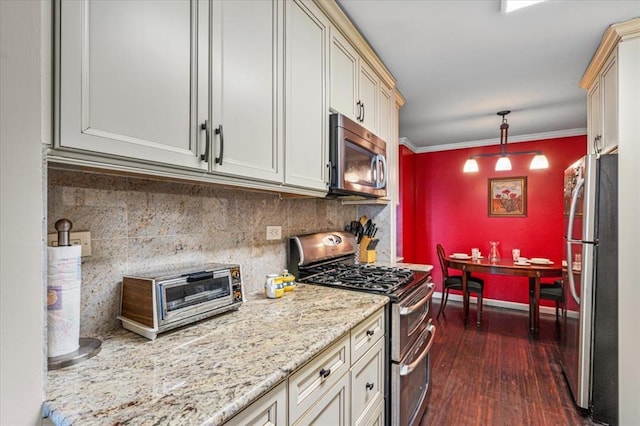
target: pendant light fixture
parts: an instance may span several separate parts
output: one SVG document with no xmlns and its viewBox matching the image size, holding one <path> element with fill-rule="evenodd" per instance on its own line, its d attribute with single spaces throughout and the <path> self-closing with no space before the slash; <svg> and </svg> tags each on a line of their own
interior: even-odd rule
<svg viewBox="0 0 640 426">
<path fill-rule="evenodd" d="M 530 164 L 530 170 L 549 168 L 549 164 L 547 159 L 541 151 L 524 151 L 508 152 L 507 147 L 507 141 L 509 125 L 507 122 L 506 116 L 511 112 L 509 109 L 496 113 L 502 117 L 502 122 L 500 126 L 500 145 L 498 153 L 472 155 L 465 163 L 463 169 L 465 173 L 479 171 L 478 158 L 487 157 L 500 157 L 495 165 L 495 171 L 507 171 L 512 170 L 511 162 L 509 157 L 515 155 L 535 155 Z"/>
</svg>

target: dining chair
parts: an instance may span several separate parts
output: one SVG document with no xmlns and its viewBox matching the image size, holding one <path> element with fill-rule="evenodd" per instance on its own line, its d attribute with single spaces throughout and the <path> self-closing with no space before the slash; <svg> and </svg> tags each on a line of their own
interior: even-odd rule
<svg viewBox="0 0 640 426">
<path fill-rule="evenodd" d="M 437 253 L 442 271 L 443 283 L 443 295 L 438 313 L 436 318 L 443 314 L 447 303 L 450 290 L 455 290 L 462 291 L 462 275 L 449 275 L 445 251 L 441 244 L 437 244 Z M 482 315 L 482 308 L 484 281 L 483 279 L 469 275 L 467 281 L 467 294 L 475 293 L 477 296 L 477 327 L 480 327 Z"/>
<path fill-rule="evenodd" d="M 561 279 L 557 279 L 552 283 L 540 283 L 540 300 L 550 300 L 555 302 L 556 325 L 560 325 L 559 316 L 559 309 L 563 306 L 564 300 L 564 296 L 563 283 Z M 530 287 L 530 299 L 533 300 L 533 295 L 534 289 Z"/>
</svg>

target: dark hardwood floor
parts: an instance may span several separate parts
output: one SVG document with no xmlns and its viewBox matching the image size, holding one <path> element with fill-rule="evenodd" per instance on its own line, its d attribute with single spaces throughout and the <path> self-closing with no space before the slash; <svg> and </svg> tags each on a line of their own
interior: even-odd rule
<svg viewBox="0 0 640 426">
<path fill-rule="evenodd" d="M 437 328 L 436 341 L 431 351 L 432 379 L 429 406 L 420 426 L 451 425 L 593 425 L 589 417 L 575 406 L 557 358 L 557 334 L 554 316 L 541 315 L 539 340 L 530 339 L 528 331 L 528 313 L 495 307 L 485 306 L 481 329 L 475 328 L 476 306 L 472 304 L 470 310 L 470 325 L 465 329 L 462 323 L 462 304 L 449 301 L 444 315 L 434 322 Z M 437 312 L 439 305 L 435 302 L 433 311 Z"/>
</svg>

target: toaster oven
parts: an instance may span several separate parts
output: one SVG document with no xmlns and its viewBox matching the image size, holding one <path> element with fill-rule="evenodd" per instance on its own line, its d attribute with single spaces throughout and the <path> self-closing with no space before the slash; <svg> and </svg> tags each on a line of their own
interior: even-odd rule
<svg viewBox="0 0 640 426">
<path fill-rule="evenodd" d="M 201 267 L 169 271 L 141 276 L 124 276 L 122 282 L 121 311 L 119 318 L 124 328 L 153 340 L 160 333 L 210 317 L 234 309 L 238 309 L 244 300 L 241 275 L 239 265 L 209 264 Z"/>
</svg>

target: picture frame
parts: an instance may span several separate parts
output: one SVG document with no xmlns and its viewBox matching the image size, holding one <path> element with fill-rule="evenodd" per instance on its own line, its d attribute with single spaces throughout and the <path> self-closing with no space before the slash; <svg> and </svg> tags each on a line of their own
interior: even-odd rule
<svg viewBox="0 0 640 426">
<path fill-rule="evenodd" d="M 488 213 L 489 217 L 527 217 L 527 176 L 517 176 L 519 177 L 499 178 L 488 178 Z"/>
</svg>

